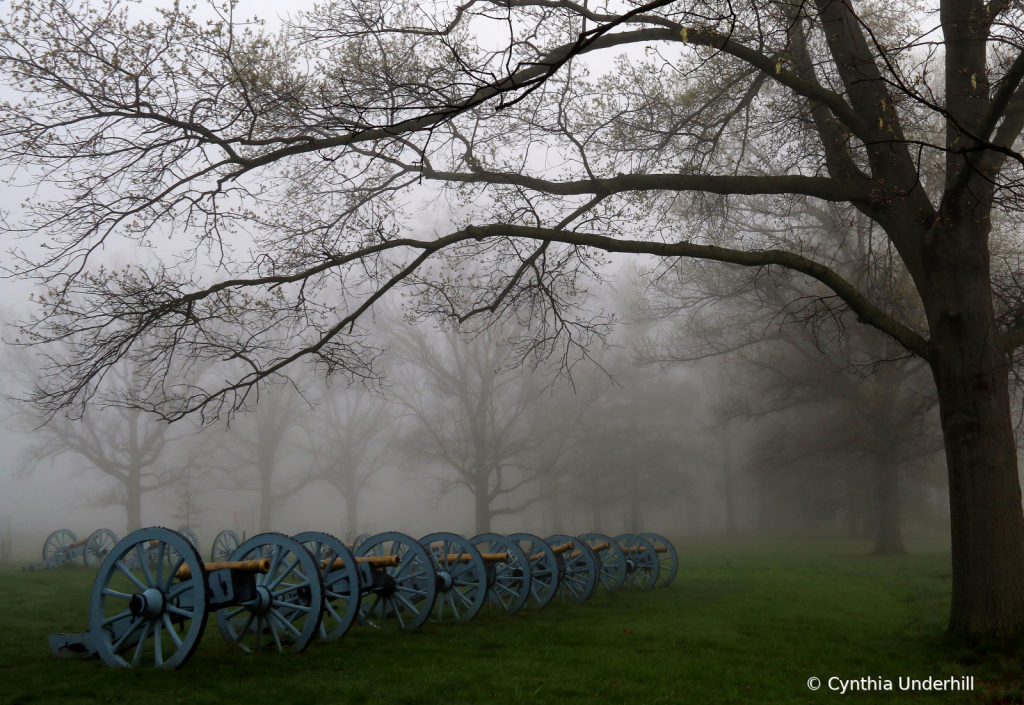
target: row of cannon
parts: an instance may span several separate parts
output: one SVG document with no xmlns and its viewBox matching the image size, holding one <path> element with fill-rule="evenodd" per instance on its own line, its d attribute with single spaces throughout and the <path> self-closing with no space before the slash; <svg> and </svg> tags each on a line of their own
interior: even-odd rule
<svg viewBox="0 0 1024 705">
<path fill-rule="evenodd" d="M 628 586 L 645 591 L 673 582 L 679 564 L 675 549 L 664 537 L 654 534 L 624 534 L 613 538 L 596 532 L 579 536 L 556 535 L 543 539 L 530 534 L 484 534 L 471 538 L 440 531 L 417 540 L 396 531 L 361 537 L 349 545 L 326 533 L 313 531 L 291 536 L 267 532 L 240 542 L 233 532 L 220 532 L 209 563 L 201 559 L 197 545 L 184 534 L 157 526 L 133 532 L 109 549 L 98 568 L 90 600 L 89 631 L 79 634 L 52 634 L 49 638 L 52 651 L 62 658 L 101 658 L 109 667 L 177 669 L 185 664 L 198 646 L 210 616 L 214 616 L 224 639 L 241 652 L 303 652 L 315 639 L 338 640 L 356 623 L 379 630 L 416 630 L 428 620 L 463 622 L 473 619 L 486 604 L 499 611 L 514 615 L 529 603 L 539 609 L 556 598 L 580 604 L 602 587 L 612 594 Z"/>
</svg>

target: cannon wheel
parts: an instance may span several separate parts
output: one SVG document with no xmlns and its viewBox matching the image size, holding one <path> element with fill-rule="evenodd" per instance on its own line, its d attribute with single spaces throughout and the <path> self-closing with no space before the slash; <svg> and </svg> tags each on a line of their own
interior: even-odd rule
<svg viewBox="0 0 1024 705">
<path fill-rule="evenodd" d="M 619 544 L 626 555 L 627 561 L 627 584 L 645 591 L 653 589 L 657 584 L 660 571 L 660 561 L 653 545 L 646 539 L 640 536 L 632 534 L 624 534 L 614 538 L 615 542 Z"/>
<path fill-rule="evenodd" d="M 65 549 L 77 540 L 75 533 L 67 529 L 58 529 L 49 535 L 44 544 L 42 555 L 44 561 L 59 551 Z"/>
<path fill-rule="evenodd" d="M 530 560 L 518 543 L 507 537 L 492 532 L 475 536 L 471 541 L 481 553 L 497 553 L 506 552 L 510 554 L 510 560 L 505 563 L 492 564 L 489 568 L 489 591 L 491 604 L 498 605 L 509 614 L 515 614 L 524 606 L 530 596 Z"/>
<path fill-rule="evenodd" d="M 468 622 L 477 615 L 487 599 L 488 588 L 487 567 L 479 552 L 469 540 L 452 533 L 438 532 L 423 537 L 420 541 L 432 559 L 435 572 L 438 595 L 434 612 L 434 621 L 441 622 L 446 616 L 458 622 Z M 462 556 L 469 556 L 468 562 L 462 562 Z M 449 560 L 449 556 L 455 556 L 454 560 Z"/>
<path fill-rule="evenodd" d="M 554 597 L 558 590 L 559 570 L 557 556 L 548 544 L 535 535 L 523 533 L 518 533 L 507 536 L 520 546 L 530 561 L 530 593 L 535 602 L 535 607 L 541 608 L 547 605 Z"/>
<path fill-rule="evenodd" d="M 241 543 L 237 534 L 231 530 L 224 530 L 217 535 L 214 541 L 211 552 L 211 560 L 214 562 L 223 562 L 228 561 L 231 556 Z"/>
<path fill-rule="evenodd" d="M 576 548 L 560 556 L 560 572 L 558 584 L 558 591 L 563 600 L 570 600 L 580 604 L 593 595 L 599 583 L 600 566 L 596 556 L 585 543 L 571 536 L 565 535 L 553 535 L 544 540 L 552 547 L 571 542 Z M 578 550 L 579 556 L 574 555 Z"/>
<path fill-rule="evenodd" d="M 660 535 L 652 533 L 644 533 L 639 535 L 653 545 L 655 549 L 662 548 L 666 549 L 664 553 L 658 553 L 660 566 L 658 579 L 660 583 L 667 587 L 672 583 L 677 573 L 678 567 L 678 558 L 677 553 L 674 547 L 667 539 Z"/>
<path fill-rule="evenodd" d="M 83 555 L 86 567 L 97 567 L 118 541 L 117 537 L 110 529 L 98 529 L 89 536 L 85 545 Z"/>
<path fill-rule="evenodd" d="M 310 551 L 293 538 L 277 533 L 265 533 L 253 537 L 242 543 L 230 557 L 231 561 L 252 560 L 267 557 L 271 563 L 269 573 L 255 575 L 257 598 L 242 604 L 217 610 L 218 625 L 225 640 L 237 649 L 246 653 L 262 652 L 265 640 L 268 649 L 272 647 L 279 652 L 302 653 L 318 634 L 324 608 L 324 588 L 320 568 Z"/>
<path fill-rule="evenodd" d="M 374 536 L 361 544 L 355 552 L 357 557 L 398 555 L 400 559 L 400 566 L 384 568 L 385 578 L 384 585 L 379 589 L 368 590 L 373 595 L 366 595 L 360 606 L 360 623 L 379 628 L 385 624 L 389 617 L 393 617 L 401 629 L 411 631 L 421 626 L 430 616 L 437 597 L 436 575 L 431 558 L 424 547 L 407 535 L 396 532 L 385 532 Z"/>
<path fill-rule="evenodd" d="M 199 554 L 184 537 L 166 528 L 152 527 L 132 532 L 112 548 L 100 566 L 94 583 L 90 605 L 90 635 L 99 656 L 110 667 L 133 668 L 145 665 L 163 669 L 177 669 L 184 665 L 194 652 L 200 641 L 207 622 L 207 572 Z M 186 564 L 192 576 L 187 580 L 176 582 L 176 571 Z M 180 558 L 168 569 L 165 558 L 172 547 Z M 136 567 L 130 570 L 125 560 L 130 557 Z M 157 541 L 153 554 L 148 553 L 147 547 Z M 157 559 L 151 564 L 146 556 L 155 554 Z"/>
<path fill-rule="evenodd" d="M 328 640 L 338 639 L 346 634 L 358 615 L 361 596 L 359 588 L 359 571 L 353 554 L 343 543 L 332 535 L 321 532 L 304 532 L 293 537 L 308 549 L 322 569 L 325 590 L 324 611 L 319 633 L 321 639 Z M 343 568 L 334 568 L 332 562 L 339 558 L 345 563 Z"/>
<path fill-rule="evenodd" d="M 189 528 L 183 528 L 177 530 L 178 533 L 187 539 L 192 546 L 198 551 L 200 550 L 200 546 L 198 538 L 194 531 Z M 169 560 L 172 564 L 177 561 L 178 556 L 176 552 L 172 548 L 169 553 Z"/>
<path fill-rule="evenodd" d="M 626 556 L 618 542 L 610 537 L 599 533 L 590 533 L 579 536 L 579 540 L 592 547 L 601 543 L 609 543 L 609 548 L 595 553 L 600 564 L 600 581 L 610 594 L 614 594 L 624 585 L 627 575 L 627 567 Z"/>
<path fill-rule="evenodd" d="M 351 547 L 352 551 L 357 551 L 363 544 L 371 538 L 371 535 L 367 534 L 361 534 L 356 537 Z"/>
</svg>

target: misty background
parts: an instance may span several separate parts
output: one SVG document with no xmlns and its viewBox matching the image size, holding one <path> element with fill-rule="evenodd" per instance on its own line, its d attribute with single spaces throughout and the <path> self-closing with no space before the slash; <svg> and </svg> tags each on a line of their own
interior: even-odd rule
<svg viewBox="0 0 1024 705">
<path fill-rule="evenodd" d="M 323 530 L 344 537 L 393 530 L 419 537 L 431 531 L 564 533 L 656 531 L 674 538 L 732 534 L 873 541 L 877 552 L 902 553 L 904 536 L 948 541 L 948 496 L 930 379 L 917 362 L 870 349 L 874 332 L 833 330 L 753 305 L 767 295 L 792 298 L 794 281 L 763 280 L 742 269 L 681 264 L 655 277 L 640 263 L 619 263 L 598 296 L 601 310 L 617 319 L 606 340 L 566 375 L 555 361 L 517 365 L 516 328 L 442 330 L 433 319 L 406 320 L 399 301 L 380 307 L 369 341 L 382 347 L 381 378 L 326 381 L 300 364 L 288 378 L 262 388 L 246 410 L 204 424 L 197 417 L 169 424 L 144 411 L 95 407 L 78 420 L 59 415 L 47 422 L 24 400 L 39 375 L 38 349 L 15 344 L 4 347 L 4 410 L 0 526 L 10 522 L 14 561 L 36 560 L 47 534 L 68 527 L 81 538 L 102 527 L 123 536 L 131 527 L 157 525 L 195 530 L 206 554 L 215 535 L 224 528 L 242 532 Z M 130 387 L 132 371 L 123 364 L 107 384 Z M 26 314 L 13 307 L 3 312 L 8 322 Z"/>
<path fill-rule="evenodd" d="M 48 422 L 24 400 L 39 377 L 41 361 L 13 327 L 6 328 L 1 384 L 5 400 L 0 431 L 0 533 L 9 522 L 14 560 L 35 560 L 47 534 L 68 527 L 80 537 L 105 527 L 121 536 L 136 526 L 189 527 L 199 535 L 204 555 L 222 528 L 242 532 L 323 530 L 344 537 L 393 529 L 418 537 L 432 531 L 561 533 L 655 531 L 673 538 L 737 534 L 813 539 L 842 537 L 872 542 L 877 553 L 901 553 L 905 536 L 947 542 L 949 537 L 948 491 L 932 381 L 926 367 L 865 326 L 847 327 L 829 308 L 820 286 L 776 269 L 611 257 L 594 283 L 592 309 L 602 336 L 570 366 L 516 349 L 516 330 L 442 329 L 434 318 L 407 319 L 401 301 L 389 300 L 375 312 L 366 349 L 382 348 L 381 378 L 324 380 L 322 371 L 298 366 L 248 400 L 248 409 L 205 423 L 200 417 L 167 424 L 148 412 L 95 408 L 78 420 L 59 415 Z M 722 214 L 714 234 L 718 242 L 761 243 L 796 238 L 841 251 L 833 266 L 884 303 L 911 319 L 920 314 L 906 287 L 906 270 L 870 224 L 843 205 L 793 214 L 803 225 L 786 234 L 771 221 L 779 203 L 767 196 Z M 27 320 L 42 294 L 20 281 L 3 282 L 5 324 Z M 157 240 L 94 255 L 111 266 L 154 264 L 165 251 Z M 456 205 L 423 201 L 421 228 L 445 233 L 461 216 Z M 132 370 L 123 366 L 105 383 L 130 388 Z M 253 1 L 245 9 L 273 19 L 277 6 Z M 594 72 L 609 71 L 613 58 L 586 58 Z M 22 194 L 5 186 L 4 206 L 15 210 Z M 182 369 L 182 381 L 208 370 Z"/>
</svg>

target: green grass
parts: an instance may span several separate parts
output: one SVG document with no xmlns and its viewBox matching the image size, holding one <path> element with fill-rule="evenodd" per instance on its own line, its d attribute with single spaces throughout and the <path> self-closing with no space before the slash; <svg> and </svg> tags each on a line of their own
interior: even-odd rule
<svg viewBox="0 0 1024 705">
<path fill-rule="evenodd" d="M 316 643 L 301 656 L 243 656 L 227 649 L 212 618 L 201 646 L 183 671 L 113 671 L 98 661 L 61 661 L 50 656 L 45 636 L 54 631 L 78 632 L 86 629 L 91 573 L 80 567 L 41 573 L 0 570 L 0 703 L 272 703 L 276 704 L 353 703 L 662 703 L 833 702 L 840 694 L 807 689 L 807 678 L 912 677 L 976 675 L 975 693 L 854 693 L 844 696 L 860 702 L 1023 702 L 1017 661 L 955 650 L 942 642 L 950 590 L 948 553 L 920 551 L 906 558 L 867 557 L 867 544 L 836 542 L 796 544 L 699 542 L 677 544 L 683 558 L 675 585 L 648 593 L 622 592 L 612 597 L 600 594 L 582 606 L 557 604 L 509 618 L 485 613 L 468 625 L 428 625 L 418 632 L 389 638 L 357 626 L 340 642 Z"/>
</svg>

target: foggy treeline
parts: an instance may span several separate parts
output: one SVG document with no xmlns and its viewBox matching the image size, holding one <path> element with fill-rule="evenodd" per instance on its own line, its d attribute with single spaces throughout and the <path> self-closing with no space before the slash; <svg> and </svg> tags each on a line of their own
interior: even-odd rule
<svg viewBox="0 0 1024 705">
<path fill-rule="evenodd" d="M 236 407 L 168 422 L 139 395 L 129 407 L 117 399 L 138 386 L 139 362 L 119 361 L 83 414 L 47 414 L 37 395 L 44 364 L 35 348 L 13 341 L 5 350 L 7 468 L 19 480 L 6 482 L 0 513 L 13 515 L 17 556 L 33 557 L 47 532 L 66 526 L 86 533 L 102 525 L 119 533 L 151 524 L 194 529 L 206 545 L 221 528 L 244 533 L 320 529 L 348 537 L 391 529 L 418 535 L 442 529 L 465 533 L 526 530 L 540 534 L 653 530 L 675 536 L 730 534 L 868 540 L 880 554 L 904 552 L 903 528 L 941 541 L 948 531 L 948 502 L 932 389 L 919 361 L 897 353 L 890 342 L 868 329 L 847 330 L 823 312 L 803 309 L 808 284 L 796 276 L 679 262 L 653 269 L 632 263 L 619 269 L 602 305 L 624 320 L 579 363 L 533 357 L 519 348 L 526 338 L 514 325 L 457 328 L 429 318 L 403 318 L 399 305 L 377 317 L 365 344 L 379 354 L 373 377 L 326 379 L 319 369 L 299 366 L 249 391 Z M 870 236 L 854 222 L 850 266 L 896 292 L 900 275 L 885 258 L 868 252 Z M 164 389 L 188 390 L 210 372 L 200 360 L 162 377 Z M 835 224 L 846 214 L 815 213 L 821 237 L 840 237 Z M 750 230 L 758 215 L 747 213 L 735 227 Z"/>
</svg>

